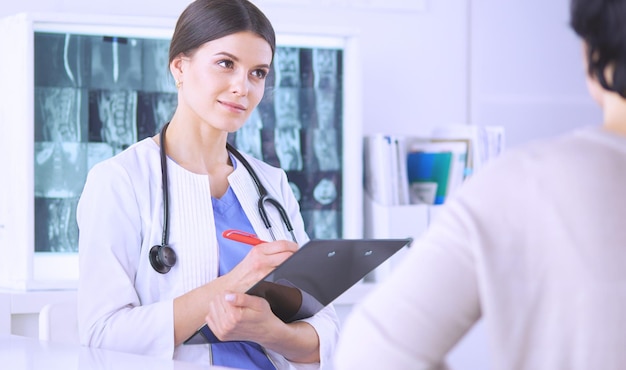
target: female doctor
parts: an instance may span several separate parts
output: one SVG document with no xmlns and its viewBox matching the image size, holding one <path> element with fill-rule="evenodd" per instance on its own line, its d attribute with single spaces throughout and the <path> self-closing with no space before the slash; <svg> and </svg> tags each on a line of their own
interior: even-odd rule
<svg viewBox="0 0 626 370">
<path fill-rule="evenodd" d="M 286 324 L 276 317 L 265 300 L 244 292 L 297 250 L 298 244 L 308 241 L 297 203 L 283 171 L 227 148 L 227 134 L 240 129 L 262 98 L 275 49 L 275 34 L 270 22 L 259 9 L 246 0 L 196 0 L 185 9 L 178 20 L 170 45 L 169 66 L 178 88 L 178 106 L 171 120 L 158 135 L 140 141 L 116 156 L 97 164 L 90 172 L 78 206 L 80 277 L 78 292 L 79 329 L 81 344 L 146 355 L 240 368 L 322 368 L 329 364 L 338 334 L 338 318 L 331 305 L 309 319 Z M 222 231 L 232 228 L 254 233 L 267 242 L 254 247 L 222 238 Z M 206 323 L 220 344 L 182 344 Z M 259 208 L 259 190 L 264 187 L 271 199 Z M 260 208 L 266 212 L 271 229 L 264 224 Z"/>
</svg>

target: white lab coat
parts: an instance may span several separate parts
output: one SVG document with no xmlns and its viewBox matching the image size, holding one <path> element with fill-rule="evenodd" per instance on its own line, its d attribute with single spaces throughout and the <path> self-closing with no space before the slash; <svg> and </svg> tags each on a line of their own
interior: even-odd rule
<svg viewBox="0 0 626 370">
<path fill-rule="evenodd" d="M 151 267 L 148 255 L 152 246 L 161 244 L 163 226 L 163 209 L 159 147 L 151 138 L 147 138 L 114 157 L 95 165 L 89 174 L 78 207 L 80 277 L 78 291 L 78 309 L 80 338 L 83 345 L 207 364 L 210 360 L 210 345 L 174 345 L 173 299 L 216 278 L 218 274 L 218 250 L 208 176 L 191 173 L 168 158 L 170 234 L 168 243 L 176 252 L 178 260 L 169 273 L 161 275 Z M 299 243 L 308 241 L 297 203 L 283 171 L 250 157 L 246 156 L 270 195 L 282 203 L 289 216 Z M 290 363 L 280 355 L 268 350 L 268 354 L 279 368 L 330 367 L 332 354 L 338 337 L 339 323 L 334 307 L 328 306 L 318 314 L 306 320 L 316 329 L 320 339 L 321 363 L 314 366 Z M 229 182 L 260 239 L 272 240 L 258 213 L 258 192 L 244 165 L 239 165 L 229 177 Z M 291 240 L 275 208 L 268 205 L 267 210 L 276 238 Z"/>
</svg>

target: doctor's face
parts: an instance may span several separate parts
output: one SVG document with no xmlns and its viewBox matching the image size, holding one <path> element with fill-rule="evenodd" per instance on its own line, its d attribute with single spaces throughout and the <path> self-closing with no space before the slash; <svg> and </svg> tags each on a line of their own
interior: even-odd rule
<svg viewBox="0 0 626 370">
<path fill-rule="evenodd" d="M 270 46 L 262 37 L 250 32 L 238 32 L 206 43 L 189 55 L 181 55 L 174 59 L 170 66 L 175 79 L 180 82 L 179 93 L 179 108 L 189 118 L 209 125 L 221 131 L 234 132 L 242 126 L 259 103 L 263 96 L 266 78 L 272 61 L 272 51 Z"/>
</svg>

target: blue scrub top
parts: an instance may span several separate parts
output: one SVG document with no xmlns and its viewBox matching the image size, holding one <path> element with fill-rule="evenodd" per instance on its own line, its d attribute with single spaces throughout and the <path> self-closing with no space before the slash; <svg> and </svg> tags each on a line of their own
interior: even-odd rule
<svg viewBox="0 0 626 370">
<path fill-rule="evenodd" d="M 219 276 L 224 275 L 234 268 L 247 254 L 253 246 L 240 242 L 224 238 L 222 235 L 223 231 L 230 229 L 235 229 L 254 234 L 254 230 L 243 210 L 231 187 L 226 192 L 220 199 L 212 198 L 214 212 L 215 224 L 219 249 Z"/>
<path fill-rule="evenodd" d="M 254 230 L 230 185 L 227 191 L 221 198 L 212 198 L 216 231 L 219 248 L 219 276 L 224 275 L 234 268 L 247 254 L 253 246 L 243 243 L 227 239 L 222 236 L 223 231 L 230 229 L 235 229 L 254 234 Z M 245 369 L 276 369 L 259 344 L 251 342 L 223 342 L 212 344 L 212 356 L 214 365 Z M 236 161 L 231 154 L 231 159 L 236 168 Z"/>
</svg>

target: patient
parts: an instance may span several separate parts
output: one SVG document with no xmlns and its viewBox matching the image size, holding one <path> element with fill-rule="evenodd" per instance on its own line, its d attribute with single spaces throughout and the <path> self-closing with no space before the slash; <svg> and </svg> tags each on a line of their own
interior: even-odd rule
<svg viewBox="0 0 626 370">
<path fill-rule="evenodd" d="M 446 204 L 423 238 L 414 244 L 404 263 L 352 312 L 345 323 L 335 360 L 337 369 L 420 369 L 445 368 L 446 354 L 481 317 L 484 321 L 489 342 L 492 369 L 616 369 L 626 365 L 626 193 L 626 0 L 572 0 L 570 25 L 582 40 L 589 91 L 604 113 L 603 124 L 580 129 L 558 138 L 532 144 L 520 150 L 511 150 L 470 179 Z"/>
</svg>

